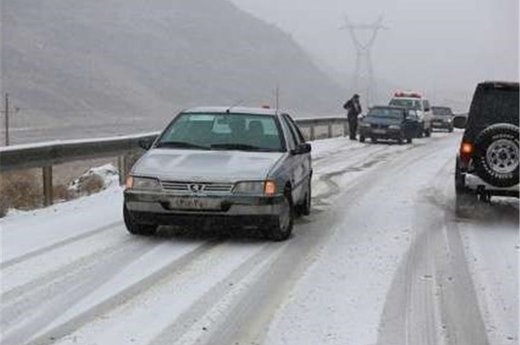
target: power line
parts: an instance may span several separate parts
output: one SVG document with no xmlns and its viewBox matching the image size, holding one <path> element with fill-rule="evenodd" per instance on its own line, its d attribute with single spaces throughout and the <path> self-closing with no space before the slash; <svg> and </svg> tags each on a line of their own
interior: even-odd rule
<svg viewBox="0 0 520 345">
<path fill-rule="evenodd" d="M 342 30 L 349 30 L 351 38 L 357 51 L 355 64 L 354 85 L 354 89 L 356 90 L 360 89 L 361 80 L 365 85 L 364 89 L 367 105 L 371 105 L 374 100 L 377 86 L 375 81 L 373 64 L 371 56 L 371 51 L 380 30 L 384 30 L 388 29 L 386 26 L 382 25 L 383 20 L 383 16 L 381 16 L 372 24 L 352 24 L 346 14 L 344 15 L 345 25 L 339 29 Z M 358 31 L 373 31 L 367 41 L 363 43 L 358 37 Z"/>
</svg>

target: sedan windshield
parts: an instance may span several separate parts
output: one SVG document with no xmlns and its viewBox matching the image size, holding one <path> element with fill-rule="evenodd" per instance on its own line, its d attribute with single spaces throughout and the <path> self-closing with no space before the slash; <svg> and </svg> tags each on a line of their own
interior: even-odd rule
<svg viewBox="0 0 520 345">
<path fill-rule="evenodd" d="M 411 109 L 417 110 L 421 110 L 421 105 L 419 100 L 405 99 L 404 99 L 395 98 L 390 101 L 390 105 L 395 106 L 405 107 Z"/>
<path fill-rule="evenodd" d="M 402 119 L 403 117 L 403 112 L 401 109 L 387 108 L 372 108 L 367 115 L 367 116 L 372 117 L 382 117 L 389 118 Z"/>
<path fill-rule="evenodd" d="M 273 151 L 283 151 L 282 136 L 275 117 L 268 115 L 240 114 L 215 114 L 185 113 L 178 116 L 161 136 L 155 147 L 162 148 L 193 149 L 208 150 L 225 150 L 258 151 L 266 152 Z"/>
<path fill-rule="evenodd" d="M 434 115 L 446 116 L 450 116 L 453 115 L 451 109 L 447 107 L 432 107 L 432 111 Z"/>
</svg>

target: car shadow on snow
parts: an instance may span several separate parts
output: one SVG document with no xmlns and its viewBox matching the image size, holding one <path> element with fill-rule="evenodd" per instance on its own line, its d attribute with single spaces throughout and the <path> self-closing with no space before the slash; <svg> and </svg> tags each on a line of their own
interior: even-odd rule
<svg viewBox="0 0 520 345">
<path fill-rule="evenodd" d="M 470 222 L 475 224 L 487 226 L 492 229 L 493 225 L 498 225 L 496 224 L 504 225 L 518 231 L 519 221 L 519 206 L 518 199 L 514 198 L 510 198 L 494 197 L 489 203 L 476 201 L 470 206 L 468 208 L 463 216 L 457 216 L 455 213 L 456 220 L 463 222 Z"/>
<path fill-rule="evenodd" d="M 466 205 L 463 212 L 457 212 L 455 196 L 451 194 L 447 194 L 440 190 L 435 188 L 427 188 L 421 192 L 422 196 L 421 200 L 442 210 L 451 221 L 465 223 L 472 223 L 476 225 L 481 225 L 491 227 L 497 224 L 503 225 L 517 229 L 519 225 L 519 202 L 517 198 L 493 197 L 490 202 L 483 202 L 476 200 L 470 205 Z"/>
</svg>

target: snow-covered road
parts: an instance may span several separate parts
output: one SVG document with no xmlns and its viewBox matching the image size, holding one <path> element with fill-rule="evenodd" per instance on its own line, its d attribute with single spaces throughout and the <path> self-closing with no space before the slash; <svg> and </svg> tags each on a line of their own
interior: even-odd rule
<svg viewBox="0 0 520 345">
<path fill-rule="evenodd" d="M 1 343 L 5 345 L 32 344 L 223 344 L 313 344 L 422 344 L 518 344 L 518 200 L 498 199 L 490 205 L 482 205 L 473 219 L 457 219 L 453 212 L 453 165 L 460 134 L 435 134 L 429 139 L 416 140 L 413 145 L 362 144 L 341 138 L 313 142 L 314 171 L 312 215 L 297 221 L 293 237 L 282 244 L 239 236 L 223 237 L 213 233 L 194 236 L 165 229 L 156 238 L 136 238 L 127 233 L 121 221 L 122 191 L 118 188 L 113 188 L 97 195 L 35 212 L 12 214 L 0 221 L 2 240 Z"/>
</svg>

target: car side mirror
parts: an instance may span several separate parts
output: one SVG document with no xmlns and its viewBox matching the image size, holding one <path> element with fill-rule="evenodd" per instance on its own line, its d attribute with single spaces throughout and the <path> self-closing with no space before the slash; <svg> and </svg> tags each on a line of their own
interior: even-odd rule
<svg viewBox="0 0 520 345">
<path fill-rule="evenodd" d="M 453 125 L 455 128 L 464 129 L 466 126 L 467 122 L 467 118 L 466 116 L 458 115 L 453 118 Z"/>
<path fill-rule="evenodd" d="M 153 145 L 154 139 L 150 138 L 143 138 L 145 139 L 140 139 L 138 142 L 139 147 L 140 147 L 145 150 L 148 151 L 151 147 Z"/>
<path fill-rule="evenodd" d="M 307 143 L 303 143 L 299 145 L 294 149 L 289 152 L 293 155 L 299 155 L 303 154 L 310 153 L 312 149 L 311 144 Z"/>
</svg>

